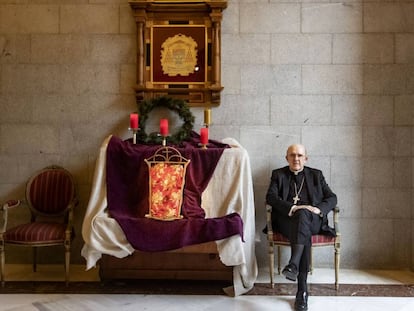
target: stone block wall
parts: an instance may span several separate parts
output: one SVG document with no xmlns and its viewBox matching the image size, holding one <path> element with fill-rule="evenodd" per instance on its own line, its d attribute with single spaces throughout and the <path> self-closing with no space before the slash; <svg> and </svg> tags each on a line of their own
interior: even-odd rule
<svg viewBox="0 0 414 311">
<path fill-rule="evenodd" d="M 212 111 L 211 137 L 217 139 L 231 136 L 239 140 L 248 151 L 251 159 L 256 203 L 257 255 L 260 266 L 267 265 L 265 236 L 261 232 L 265 219 L 263 203 L 272 169 L 286 164 L 284 157 L 288 144 L 299 142 L 307 146 L 310 166 L 321 168 L 328 182 L 338 196 L 341 210 L 342 266 L 354 268 L 414 268 L 413 146 L 414 76 L 414 4 L 412 0 L 387 2 L 371 0 L 337 1 L 229 0 L 222 24 L 222 79 L 224 87 L 221 105 Z M 128 138 L 128 114 L 136 109 L 133 89 L 136 63 L 135 23 L 127 0 L 0 0 L 0 201 L 23 195 L 25 181 L 34 171 L 52 163 L 63 165 L 73 172 L 80 189 L 81 203 L 76 219 L 77 233 L 72 261 L 81 264 L 81 222 L 88 200 L 96 156 L 101 142 L 109 133 Z M 332 266 L 332 251 L 319 249 L 315 253 L 315 266 Z M 10 262 L 30 262 L 29 252 L 17 249 L 6 258 Z M 202 124 L 202 110 L 194 109 L 197 127 Z M 50 259 L 43 253 L 40 258 L 45 262 L 55 261 L 59 256 Z"/>
</svg>

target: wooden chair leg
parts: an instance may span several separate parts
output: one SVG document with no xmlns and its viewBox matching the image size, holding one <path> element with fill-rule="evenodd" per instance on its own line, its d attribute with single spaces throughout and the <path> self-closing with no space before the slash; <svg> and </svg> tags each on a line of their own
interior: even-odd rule
<svg viewBox="0 0 414 311">
<path fill-rule="evenodd" d="M 335 247 L 335 281 L 335 290 L 338 290 L 339 288 L 339 276 L 340 258 L 340 249 L 337 247 Z"/>
<path fill-rule="evenodd" d="M 280 276 L 281 272 L 281 248 L 278 244 L 277 249 L 278 265 L 278 273 Z"/>
<path fill-rule="evenodd" d="M 69 284 L 69 279 L 70 261 L 70 245 L 65 245 L 65 282 L 67 287 Z"/>
<path fill-rule="evenodd" d="M 33 264 L 32 262 L 33 268 L 33 272 L 36 272 L 37 270 L 37 247 L 33 247 Z"/>
<path fill-rule="evenodd" d="M 274 247 L 273 243 L 269 242 L 269 249 L 268 253 L 269 257 L 269 264 L 270 282 L 271 288 L 274 288 Z"/>
<path fill-rule="evenodd" d="M 313 247 L 311 247 L 310 252 L 310 273 L 312 276 L 313 272 Z"/>
<path fill-rule="evenodd" d="M 0 276 L 1 286 L 4 287 L 5 283 L 4 277 L 5 259 L 5 254 L 4 245 L 1 245 L 0 248 Z"/>
</svg>

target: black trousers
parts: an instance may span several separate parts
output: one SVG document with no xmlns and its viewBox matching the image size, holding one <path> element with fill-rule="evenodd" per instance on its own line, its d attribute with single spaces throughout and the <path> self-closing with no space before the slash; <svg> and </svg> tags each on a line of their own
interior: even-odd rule
<svg viewBox="0 0 414 311">
<path fill-rule="evenodd" d="M 274 229 L 289 238 L 291 245 L 298 244 L 305 245 L 299 266 L 299 272 L 309 272 L 310 261 L 311 241 L 312 235 L 319 233 L 322 225 L 322 218 L 319 216 L 305 209 L 301 209 L 296 211 L 292 217 L 281 216 L 276 213 L 272 213 L 272 224 Z"/>
</svg>

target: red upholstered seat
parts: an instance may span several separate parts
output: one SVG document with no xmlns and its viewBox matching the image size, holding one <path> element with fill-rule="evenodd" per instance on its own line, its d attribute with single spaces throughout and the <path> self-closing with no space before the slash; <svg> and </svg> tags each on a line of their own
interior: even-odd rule
<svg viewBox="0 0 414 311">
<path fill-rule="evenodd" d="M 29 179 L 26 185 L 26 195 L 25 200 L 9 200 L 0 207 L 0 268 L 2 285 L 4 285 L 4 275 L 5 253 L 6 245 L 9 244 L 29 246 L 33 247 L 33 270 L 36 271 L 36 251 L 37 247 L 57 245 L 63 245 L 65 252 L 65 279 L 67 283 L 69 279 L 70 247 L 73 236 L 73 228 L 72 221 L 74 208 L 78 202 L 75 189 L 75 184 L 72 175 L 64 168 L 57 166 L 51 166 L 45 168 L 34 175 Z M 11 228 L 7 228 L 8 216 L 8 210 L 21 205 L 28 207 L 32 218 L 25 223 L 17 225 Z"/>
<path fill-rule="evenodd" d="M 274 232 L 273 235 L 273 239 L 274 241 L 278 241 L 280 243 L 285 243 L 286 245 L 290 245 L 289 239 L 285 237 L 285 236 L 278 232 Z"/>
<path fill-rule="evenodd" d="M 49 244 L 53 243 L 60 244 L 65 240 L 66 225 L 67 224 L 34 222 L 17 226 L 6 231 L 4 235 L 4 240 L 9 243 L 24 244 Z"/>
<path fill-rule="evenodd" d="M 266 205 L 267 215 L 267 226 L 268 230 L 267 234 L 269 247 L 269 259 L 270 281 L 272 287 L 274 287 L 273 277 L 274 273 L 274 246 L 277 246 L 278 270 L 279 275 L 281 271 L 281 253 L 280 246 L 290 246 L 290 242 L 288 238 L 283 235 L 279 232 L 275 232 L 272 228 L 271 213 L 271 207 Z M 326 235 L 318 234 L 312 236 L 312 249 L 316 247 L 331 246 L 334 248 L 335 282 L 335 289 L 338 289 L 339 285 L 338 281 L 339 273 L 340 247 L 340 242 L 339 221 L 338 216 L 339 212 L 339 208 L 334 208 L 334 226 L 337 233 L 336 237 Z M 312 273 L 313 268 L 312 257 L 312 250 L 311 251 L 311 264 L 310 268 Z"/>
<path fill-rule="evenodd" d="M 319 234 L 317 235 L 313 235 L 312 238 L 312 245 L 315 246 L 330 245 L 334 245 L 336 238 L 335 237 Z"/>
<path fill-rule="evenodd" d="M 324 245 L 333 245 L 335 242 L 335 237 L 330 236 L 326 235 L 318 234 L 312 236 L 312 244 L 313 246 Z M 273 241 L 277 242 L 280 245 L 284 244 L 285 245 L 290 245 L 289 239 L 285 237 L 285 236 L 278 232 L 273 232 Z"/>
</svg>

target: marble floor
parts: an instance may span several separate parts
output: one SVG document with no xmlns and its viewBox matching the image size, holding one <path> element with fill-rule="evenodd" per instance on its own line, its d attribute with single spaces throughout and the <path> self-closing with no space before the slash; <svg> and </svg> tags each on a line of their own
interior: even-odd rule
<svg viewBox="0 0 414 311">
<path fill-rule="evenodd" d="M 120 311 L 135 310 L 208 311 L 233 311 L 253 311 L 258 310 L 263 311 L 272 310 L 282 311 L 293 310 L 294 296 L 245 295 L 234 298 L 223 295 L 147 295 L 125 294 L 104 295 L 94 294 L 0 294 L 0 311 L 9 311 L 13 310 L 30 311 L 101 310 L 115 310 Z M 400 297 L 397 292 L 395 297 L 367 296 L 354 296 L 351 292 L 350 296 L 311 296 L 309 302 L 309 310 L 326 310 L 345 311 L 358 310 L 369 311 L 373 310 L 402 311 L 414 310 L 414 297 Z M 391 288 L 395 285 L 414 284 L 414 273 L 409 271 L 367 270 L 354 270 L 340 269 L 340 284 L 382 284 Z M 6 280 L 13 281 L 35 280 L 40 281 L 62 281 L 62 267 L 48 266 L 39 266 L 36 273 L 31 272 L 31 266 L 7 265 L 6 270 Z M 71 266 L 71 281 L 95 281 L 99 279 L 96 269 L 85 272 L 83 266 Z M 330 269 L 315 269 L 314 274 L 309 276 L 309 282 L 313 284 L 321 284 L 332 283 L 334 272 Z M 268 283 L 268 270 L 260 270 L 257 283 Z M 276 275 L 276 284 L 288 283 L 282 277 Z"/>
</svg>

